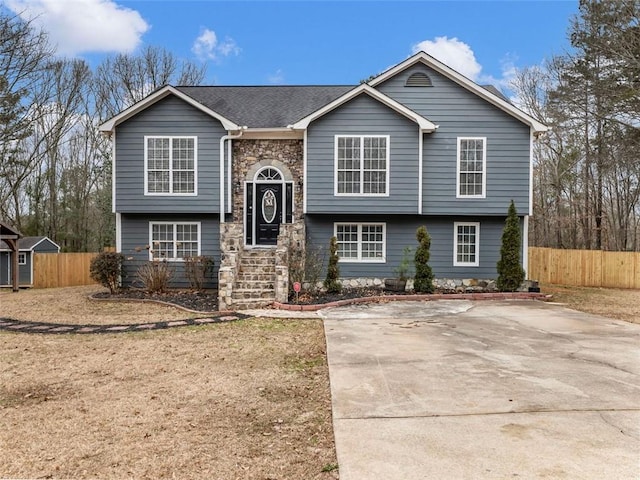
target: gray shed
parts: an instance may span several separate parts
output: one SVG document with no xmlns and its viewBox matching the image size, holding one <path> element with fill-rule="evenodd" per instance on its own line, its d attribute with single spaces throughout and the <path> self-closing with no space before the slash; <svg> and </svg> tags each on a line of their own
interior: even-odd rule
<svg viewBox="0 0 640 480">
<path fill-rule="evenodd" d="M 26 236 L 18 240 L 18 255 L 19 283 L 21 287 L 27 287 L 32 286 L 34 277 L 33 266 L 34 253 L 60 253 L 60 247 L 54 242 L 46 236 Z M 11 249 L 4 241 L 0 241 L 0 287 L 12 286 L 11 263 Z"/>
</svg>

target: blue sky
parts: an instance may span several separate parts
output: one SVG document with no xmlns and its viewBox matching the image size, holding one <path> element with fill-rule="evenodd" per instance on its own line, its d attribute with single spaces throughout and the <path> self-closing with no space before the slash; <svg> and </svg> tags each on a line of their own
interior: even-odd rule
<svg viewBox="0 0 640 480">
<path fill-rule="evenodd" d="M 206 83 L 223 85 L 302 84 L 354 84 L 403 60 L 419 49 L 423 49 L 479 83 L 492 83 L 504 88 L 515 69 L 539 64 L 552 55 L 565 53 L 569 49 L 567 31 L 571 17 L 577 12 L 577 1 L 529 1 L 525 0 L 495 1 L 296 1 L 138 0 L 4 0 L 9 8 L 26 16 L 37 16 L 36 21 L 45 29 L 64 55 L 84 58 L 94 64 L 107 54 L 135 51 L 146 45 L 163 46 L 181 58 L 208 63 Z"/>
</svg>

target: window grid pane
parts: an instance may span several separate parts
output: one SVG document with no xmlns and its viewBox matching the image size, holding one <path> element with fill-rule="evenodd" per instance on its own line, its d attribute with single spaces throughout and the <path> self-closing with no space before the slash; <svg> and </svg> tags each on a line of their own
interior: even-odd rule
<svg viewBox="0 0 640 480">
<path fill-rule="evenodd" d="M 151 251 L 153 259 L 172 259 L 198 256 L 198 248 L 199 250 L 198 237 L 199 225 L 195 224 L 152 224 L 152 240 Z"/>
<path fill-rule="evenodd" d="M 383 258 L 383 229 L 382 225 L 362 225 L 362 258 Z"/>
<path fill-rule="evenodd" d="M 173 225 L 167 224 L 154 224 L 152 228 L 152 240 L 151 251 L 154 259 L 165 259 L 174 258 L 174 250 Z"/>
<path fill-rule="evenodd" d="M 476 225 L 458 225 L 457 230 L 457 262 L 462 263 L 476 263 Z"/>
<path fill-rule="evenodd" d="M 161 138 L 153 137 L 147 139 L 147 193 L 195 193 L 195 138 Z"/>
<path fill-rule="evenodd" d="M 358 259 L 358 236 L 357 225 L 338 225 L 336 235 L 338 246 L 338 256 L 341 258 Z"/>
<path fill-rule="evenodd" d="M 372 137 L 363 136 L 359 137 L 337 137 L 337 156 L 336 160 L 337 176 L 337 194 L 386 194 L 387 170 L 387 139 L 383 137 Z"/>
<path fill-rule="evenodd" d="M 459 194 L 463 196 L 478 196 L 483 194 L 484 156 L 484 139 L 460 139 L 459 158 Z"/>
</svg>

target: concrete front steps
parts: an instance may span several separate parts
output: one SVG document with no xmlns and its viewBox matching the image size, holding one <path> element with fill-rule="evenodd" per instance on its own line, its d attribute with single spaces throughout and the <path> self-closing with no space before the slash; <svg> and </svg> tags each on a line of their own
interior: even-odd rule
<svg viewBox="0 0 640 480">
<path fill-rule="evenodd" d="M 276 279 L 275 260 L 275 249 L 271 248 L 255 248 L 244 250 L 241 255 L 240 262 L 239 271 L 235 280 L 232 293 L 233 305 L 233 310 L 239 310 L 264 307 L 272 304 L 275 300 L 275 283 Z"/>
</svg>

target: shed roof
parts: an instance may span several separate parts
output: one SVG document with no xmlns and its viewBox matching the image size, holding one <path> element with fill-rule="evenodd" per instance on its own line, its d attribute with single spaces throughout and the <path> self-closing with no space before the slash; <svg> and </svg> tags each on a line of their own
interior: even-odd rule
<svg viewBox="0 0 640 480">
<path fill-rule="evenodd" d="M 27 236 L 19 239 L 17 245 L 18 243 L 18 251 L 32 251 L 36 246 L 44 241 L 48 241 L 52 243 L 59 251 L 60 247 L 46 236 Z M 10 250 L 8 246 L 5 242 L 0 240 L 0 250 L 4 251 L 8 251 Z"/>
</svg>

